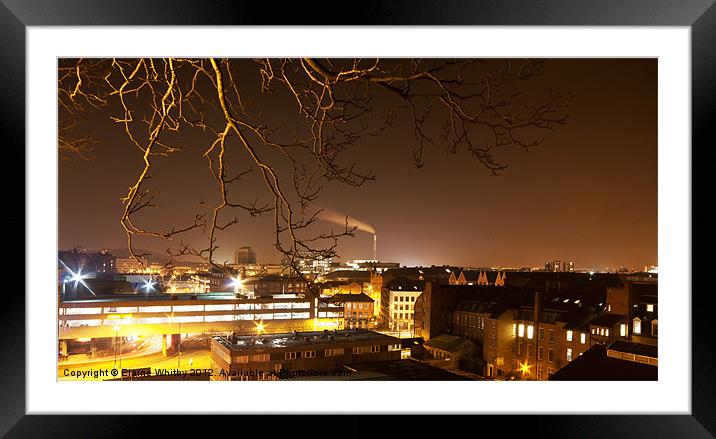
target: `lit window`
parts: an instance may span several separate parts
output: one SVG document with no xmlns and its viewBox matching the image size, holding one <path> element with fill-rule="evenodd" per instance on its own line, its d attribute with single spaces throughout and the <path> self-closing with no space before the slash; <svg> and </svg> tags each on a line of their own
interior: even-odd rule
<svg viewBox="0 0 716 439">
<path fill-rule="evenodd" d="M 626 337 L 626 324 L 621 324 L 620 327 L 620 336 L 622 337 Z"/>
<path fill-rule="evenodd" d="M 379 352 L 379 346 L 371 346 L 370 349 L 371 349 L 371 353 L 374 353 Z"/>
<path fill-rule="evenodd" d="M 534 333 L 534 327 L 531 325 L 530 324 L 527 328 L 527 338 L 529 339 L 533 339 Z"/>
<path fill-rule="evenodd" d="M 285 355 L 285 359 L 296 359 L 297 357 L 297 352 L 286 352 Z"/>
<path fill-rule="evenodd" d="M 573 331 L 569 330 L 566 333 L 566 340 L 571 342 L 573 339 Z"/>
<path fill-rule="evenodd" d="M 647 304 L 646 307 L 646 311 L 649 312 L 653 312 L 654 310 L 654 305 L 652 304 Z"/>
<path fill-rule="evenodd" d="M 567 357 L 567 361 L 572 361 L 572 348 L 567 348 L 567 352 L 566 353 Z"/>
<path fill-rule="evenodd" d="M 258 354 L 254 355 L 250 355 L 250 361 L 253 362 L 268 362 L 270 359 L 270 354 Z"/>
<path fill-rule="evenodd" d="M 315 358 L 316 356 L 316 352 L 314 351 L 305 351 L 303 354 L 303 358 Z"/>
<path fill-rule="evenodd" d="M 582 332 L 580 335 L 580 342 L 581 344 L 585 344 L 586 342 L 586 333 Z"/>
<path fill-rule="evenodd" d="M 545 329 L 541 328 L 539 330 L 539 340 L 544 340 L 544 330 Z"/>
<path fill-rule="evenodd" d="M 524 337 L 524 329 L 525 329 L 523 324 L 519 324 L 518 327 L 518 336 L 520 337 Z"/>
<path fill-rule="evenodd" d="M 595 327 L 594 329 L 593 327 L 591 330 L 592 335 L 595 335 L 596 331 Z"/>
<path fill-rule="evenodd" d="M 517 334 L 517 325 L 515 322 L 513 325 L 513 336 L 516 336 Z"/>
<path fill-rule="evenodd" d="M 638 317 L 633 320 L 633 332 L 638 335 L 641 334 L 641 321 Z"/>
<path fill-rule="evenodd" d="M 608 336 L 609 336 L 609 331 L 608 327 L 605 331 L 605 335 Z"/>
</svg>

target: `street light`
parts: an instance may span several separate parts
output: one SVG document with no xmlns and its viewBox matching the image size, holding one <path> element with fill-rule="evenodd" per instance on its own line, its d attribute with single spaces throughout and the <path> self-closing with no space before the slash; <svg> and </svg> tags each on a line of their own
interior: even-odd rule
<svg viewBox="0 0 716 439">
<path fill-rule="evenodd" d="M 243 290 L 242 289 L 243 285 L 243 280 L 240 275 L 234 278 L 231 278 L 230 286 L 234 288 L 234 293 L 238 293 Z"/>
<path fill-rule="evenodd" d="M 520 369 L 519 369 L 522 374 L 523 378 L 525 375 L 529 376 L 530 374 L 530 369 L 532 366 L 527 362 L 529 361 L 525 361 L 525 363 L 519 363 L 520 365 Z"/>
<path fill-rule="evenodd" d="M 182 321 L 172 315 L 172 316 L 169 317 L 169 321 L 173 323 L 179 322 L 179 333 L 178 352 L 178 358 L 177 369 L 181 368 L 180 367 L 181 355 L 181 339 L 182 335 L 181 326 Z"/>
<path fill-rule="evenodd" d="M 144 285 L 141 286 L 140 289 L 145 289 L 147 293 L 154 291 L 154 286 L 156 283 L 150 278 L 148 278 L 148 279 L 144 281 Z"/>
<path fill-rule="evenodd" d="M 265 327 L 262 321 L 257 322 L 259 323 L 255 323 L 257 332 L 257 335 L 261 335 Z"/>
<path fill-rule="evenodd" d="M 116 324 L 113 328 L 115 331 L 115 339 L 114 343 L 115 353 L 114 364 L 115 368 L 117 364 L 117 355 L 118 351 L 117 347 L 118 343 L 118 332 L 121 326 L 117 325 Z M 121 359 L 121 350 L 119 353 Z M 121 360 L 120 361 L 120 369 L 121 367 Z"/>
<path fill-rule="evenodd" d="M 117 362 L 117 345 L 120 344 L 119 349 L 119 368 L 121 371 L 122 359 L 122 354 L 121 350 L 123 346 L 123 343 L 120 343 L 124 340 L 119 339 L 118 334 L 120 327 L 123 323 L 123 318 L 128 317 L 126 318 L 131 318 L 133 314 L 115 314 L 108 316 L 108 319 L 114 320 L 119 319 L 119 322 L 112 327 L 115 331 L 115 356 L 114 365 L 116 368 Z"/>
</svg>

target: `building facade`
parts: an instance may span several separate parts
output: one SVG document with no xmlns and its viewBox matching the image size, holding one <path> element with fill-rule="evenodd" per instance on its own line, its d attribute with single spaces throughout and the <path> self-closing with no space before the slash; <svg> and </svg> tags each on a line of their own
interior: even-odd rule
<svg viewBox="0 0 716 439">
<path fill-rule="evenodd" d="M 117 272 L 116 263 L 116 258 L 113 254 L 106 250 L 95 252 L 88 252 L 83 249 L 76 248 L 70 251 L 59 251 L 58 256 L 60 262 L 60 270 L 65 271 L 70 270 L 75 273 L 79 273 L 91 275 L 112 274 Z"/>
<path fill-rule="evenodd" d="M 306 282 L 302 279 L 298 277 L 293 277 L 277 275 L 267 275 L 244 279 L 242 289 L 246 292 L 253 292 L 254 297 L 269 296 L 277 294 L 303 294 L 309 291 Z"/>
<path fill-rule="evenodd" d="M 383 320 L 387 329 L 394 331 L 414 331 L 415 321 L 415 303 L 425 289 L 425 281 L 410 279 L 406 277 L 400 277 L 389 282 L 382 288 L 383 292 L 381 296 Z"/>
<path fill-rule="evenodd" d="M 330 297 L 329 302 L 330 304 L 342 307 L 344 327 L 347 329 L 362 328 L 375 328 L 377 321 L 374 314 L 374 302 L 369 296 L 363 293 L 353 294 L 337 294 Z"/>
<path fill-rule="evenodd" d="M 587 351 L 593 343 L 590 324 L 593 318 L 605 315 L 605 290 L 585 291 L 561 289 L 547 291 L 546 287 L 538 288 L 528 284 L 524 288 L 475 285 L 447 285 L 429 282 L 416 303 L 416 335 L 428 340 L 444 333 L 464 338 L 474 342 L 480 348 L 484 363 L 483 376 L 496 379 L 546 380 L 552 374 Z"/>
<path fill-rule="evenodd" d="M 116 258 L 116 273 L 140 273 L 144 271 L 148 265 L 146 259 L 140 258 L 141 262 L 136 260 L 135 258 Z"/>
<path fill-rule="evenodd" d="M 300 332 L 259 336 L 214 337 L 211 342 L 211 354 L 212 380 L 276 380 L 303 373 L 330 372 L 339 372 L 351 364 L 396 360 L 400 359 L 401 340 L 371 331 L 355 330 Z"/>
</svg>

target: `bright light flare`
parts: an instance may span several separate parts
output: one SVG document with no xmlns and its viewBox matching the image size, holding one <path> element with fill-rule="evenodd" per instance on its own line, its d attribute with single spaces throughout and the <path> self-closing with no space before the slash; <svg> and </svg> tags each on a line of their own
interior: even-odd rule
<svg viewBox="0 0 716 439">
<path fill-rule="evenodd" d="M 231 278 L 230 285 L 233 289 L 237 292 L 242 289 L 243 285 L 243 279 L 239 276 L 235 278 Z"/>
<path fill-rule="evenodd" d="M 81 273 L 82 268 L 80 267 L 76 273 L 71 269 L 61 260 L 59 260 L 62 265 L 67 269 L 70 274 L 70 282 L 74 282 L 74 287 L 76 291 L 78 284 L 82 284 L 92 295 L 96 295 L 84 280 L 89 276 Z"/>
<path fill-rule="evenodd" d="M 154 291 L 154 285 L 156 285 L 156 282 L 155 282 L 150 278 L 144 281 L 144 285 L 141 288 L 146 290 L 147 292 Z"/>
<path fill-rule="evenodd" d="M 519 369 L 522 374 L 525 375 L 529 376 L 530 374 L 530 368 L 533 366 L 528 363 L 529 362 L 521 363 L 520 361 L 520 367 Z"/>
<path fill-rule="evenodd" d="M 256 328 L 257 332 L 259 335 L 264 331 L 265 327 L 264 323 L 261 321 L 255 323 Z"/>
</svg>

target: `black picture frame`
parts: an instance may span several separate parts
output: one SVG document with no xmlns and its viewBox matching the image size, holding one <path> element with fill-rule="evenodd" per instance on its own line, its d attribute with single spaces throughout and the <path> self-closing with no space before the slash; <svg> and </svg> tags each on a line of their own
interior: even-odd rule
<svg viewBox="0 0 716 439">
<path fill-rule="evenodd" d="M 712 0 L 675 1 L 655 0 L 553 0 L 469 1 L 435 2 L 402 0 L 389 2 L 371 1 L 347 4 L 351 13 L 329 2 L 295 2 L 271 6 L 264 2 L 161 0 L 151 1 L 64 0 L 0 0 L 0 47 L 3 63 L 0 73 L 0 125 L 4 139 L 3 199 L 6 203 L 0 223 L 19 240 L 18 230 L 33 233 L 25 227 L 24 192 L 19 188 L 24 179 L 25 155 L 25 90 L 32 85 L 25 81 L 25 34 L 27 26 L 136 25 L 278 25 L 303 24 L 364 25 L 498 25 L 563 26 L 685 26 L 691 28 L 692 97 L 692 235 L 692 284 L 680 293 L 687 297 L 691 286 L 692 318 L 692 415 L 649 416 L 615 415 L 606 416 L 596 415 L 514 416 L 507 419 L 501 416 L 482 416 L 479 424 L 496 424 L 508 437 L 535 434 L 553 437 L 712 437 L 716 434 L 716 379 L 710 368 L 716 363 L 716 352 L 709 340 L 716 330 L 713 294 L 703 280 L 711 262 L 707 252 L 715 247 L 714 214 L 710 213 L 713 184 L 705 168 L 716 161 L 712 127 L 716 105 L 716 8 Z M 228 422 L 223 418 L 189 420 L 186 416 L 178 418 L 107 415 L 80 416 L 26 415 L 25 343 L 43 343 L 25 338 L 25 299 L 16 286 L 3 294 L 0 339 L 0 392 L 3 396 L 0 418 L 0 433 L 13 437 L 55 437 L 74 436 L 109 437 L 160 432 L 165 435 L 184 431 L 190 421 L 209 433 L 208 425 Z M 405 419 L 390 423 L 399 426 L 403 435 L 425 431 L 430 422 Z M 342 425 L 337 434 L 357 435 L 359 419 L 352 417 L 335 422 Z M 295 421 L 271 422 L 272 435 L 295 428 Z M 6 252 L 17 266 L 19 242 L 16 247 L 8 243 Z M 482 428 L 470 421 L 466 423 L 477 435 Z M 625 392 L 616 398 L 640 398 Z M 450 429 L 457 428 L 439 421 L 434 424 Z M 565 398 L 585 398 L 589 395 L 564 395 Z M 25 265 L 25 275 L 32 276 L 32 267 Z"/>
</svg>

